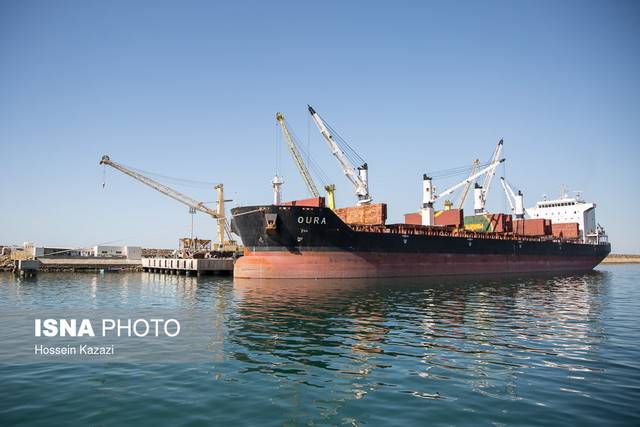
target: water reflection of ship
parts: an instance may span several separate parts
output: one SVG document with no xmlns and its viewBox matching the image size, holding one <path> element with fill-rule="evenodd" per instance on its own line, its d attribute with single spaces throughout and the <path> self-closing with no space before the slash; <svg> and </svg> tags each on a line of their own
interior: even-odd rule
<svg viewBox="0 0 640 427">
<path fill-rule="evenodd" d="M 470 382 L 472 389 L 484 394 L 517 397 L 517 380 L 522 370 L 541 365 L 565 370 L 588 369 L 579 360 L 590 360 L 588 355 L 600 341 L 596 325 L 599 318 L 599 306 L 593 304 L 593 295 L 601 292 L 602 272 L 577 275 L 541 275 L 522 277 L 473 279 L 469 278 L 341 280 L 337 281 L 317 280 L 288 282 L 235 279 L 234 285 L 238 306 L 239 321 L 232 340 L 246 349 L 258 369 L 286 376 L 292 375 L 307 376 L 310 368 L 339 370 L 353 381 L 355 398 L 362 397 L 367 390 L 378 387 L 375 370 L 412 366 L 407 374 L 417 376 L 424 380 L 420 389 L 411 391 L 418 397 L 442 399 L 437 383 L 454 379 Z M 406 365 L 406 359 L 415 360 L 415 365 Z M 461 379 L 459 372 L 468 372 Z"/>
<path fill-rule="evenodd" d="M 348 385 L 352 398 L 360 399 L 379 385 L 366 379 L 375 369 L 380 368 L 372 359 L 381 354 L 389 328 L 385 325 L 387 311 L 385 298 L 370 298 L 382 282 L 357 280 L 327 281 L 303 280 L 283 284 L 277 281 L 261 281 L 237 279 L 233 281 L 238 303 L 237 312 L 239 317 L 232 340 L 247 349 L 247 354 L 243 356 L 258 364 L 255 369 L 278 376 L 282 375 L 303 377 L 306 384 L 323 387 L 327 386 L 322 370 L 337 371 L 338 381 Z"/>
</svg>

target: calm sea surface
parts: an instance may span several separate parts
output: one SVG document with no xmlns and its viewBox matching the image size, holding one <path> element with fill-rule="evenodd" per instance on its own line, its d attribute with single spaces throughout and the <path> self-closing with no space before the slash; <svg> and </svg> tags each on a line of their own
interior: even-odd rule
<svg viewBox="0 0 640 427">
<path fill-rule="evenodd" d="M 640 265 L 604 266 L 589 274 L 573 275 L 440 279 L 435 280 L 266 282 L 235 281 L 228 278 L 190 278 L 143 273 L 111 274 L 41 274 L 37 279 L 20 280 L 8 274 L 0 275 L 0 311 L 62 309 L 72 318 L 75 312 L 112 309 L 132 313 L 148 309 L 206 312 L 213 321 L 206 327 L 215 343 L 209 360 L 180 363 L 145 362 L 135 363 L 0 363 L 0 425 L 440 425 L 577 425 L 581 426 L 640 425 Z M 0 325 L 5 345 L 22 346 L 9 338 L 13 325 L 6 318 Z"/>
</svg>

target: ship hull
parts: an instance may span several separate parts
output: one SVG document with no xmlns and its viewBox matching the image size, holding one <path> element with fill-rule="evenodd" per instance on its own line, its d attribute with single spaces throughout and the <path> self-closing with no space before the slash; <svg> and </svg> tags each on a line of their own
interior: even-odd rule
<svg viewBox="0 0 640 427">
<path fill-rule="evenodd" d="M 602 260 L 598 257 L 566 257 L 561 260 L 547 256 L 466 255 L 454 254 L 411 254 L 340 252 L 302 252 L 295 254 L 278 251 L 250 252 L 235 263 L 234 276 L 241 278 L 274 278 L 289 279 L 316 278 L 320 279 L 337 278 L 408 277 L 451 275 L 568 271 L 583 271 L 590 270 Z"/>
<path fill-rule="evenodd" d="M 593 269 L 610 251 L 610 246 L 544 241 L 456 237 L 445 235 L 411 235 L 400 233 L 387 233 L 354 231 L 340 220 L 330 209 L 318 207 L 255 206 L 233 209 L 233 228 L 242 238 L 245 245 L 245 255 L 236 262 L 234 273 L 235 277 L 269 279 L 404 277 L 452 275 L 539 272 L 584 271 Z M 267 218 L 273 221 L 271 229 L 267 226 Z"/>
</svg>

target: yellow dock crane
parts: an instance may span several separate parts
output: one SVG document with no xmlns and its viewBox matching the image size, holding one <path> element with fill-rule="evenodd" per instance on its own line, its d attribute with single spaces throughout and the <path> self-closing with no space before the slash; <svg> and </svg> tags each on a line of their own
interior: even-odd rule
<svg viewBox="0 0 640 427">
<path fill-rule="evenodd" d="M 467 196 L 472 185 L 472 181 L 469 180 L 465 186 L 464 189 L 459 198 L 456 205 L 456 209 L 462 209 Z M 470 171 L 469 176 L 473 176 L 476 172 L 480 164 L 479 159 L 475 159 L 472 164 L 471 170 Z"/>
<path fill-rule="evenodd" d="M 133 170 L 111 160 L 109 156 L 103 155 L 99 164 L 109 166 L 129 176 L 163 194 L 175 200 L 188 206 L 191 211 L 199 211 L 207 214 L 217 220 L 217 231 L 218 243 L 211 246 L 214 251 L 225 252 L 235 252 L 239 250 L 237 243 L 231 239 L 230 233 L 225 216 L 225 201 L 230 201 L 224 199 L 224 187 L 222 183 L 214 185 L 217 195 L 217 209 L 212 209 L 206 206 L 204 202 L 198 201 L 190 197 Z M 225 231 L 229 238 L 225 240 Z"/>
<path fill-rule="evenodd" d="M 317 187 L 302 157 L 298 148 L 298 143 L 292 133 L 290 132 L 283 114 L 279 112 L 276 115 L 276 120 L 280 126 L 289 151 L 310 194 L 314 197 L 320 197 Z M 330 209 L 335 209 L 335 184 L 329 184 L 324 187 L 327 193 L 327 204 Z"/>
</svg>

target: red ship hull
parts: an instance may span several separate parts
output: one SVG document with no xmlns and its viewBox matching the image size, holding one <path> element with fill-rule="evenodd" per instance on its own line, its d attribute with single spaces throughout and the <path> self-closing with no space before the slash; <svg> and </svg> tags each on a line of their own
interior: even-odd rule
<svg viewBox="0 0 640 427">
<path fill-rule="evenodd" d="M 460 254 L 399 254 L 366 252 L 360 253 L 339 251 L 333 252 L 300 252 L 294 253 L 273 251 L 263 252 L 250 252 L 236 261 L 234 272 L 234 276 L 239 278 L 286 279 L 316 278 L 320 279 L 339 278 L 408 277 L 448 275 L 541 272 L 566 271 L 581 271 L 590 270 L 602 260 L 600 256 L 588 257 L 583 256 L 567 257 L 529 255 L 527 256 Z"/>
</svg>

